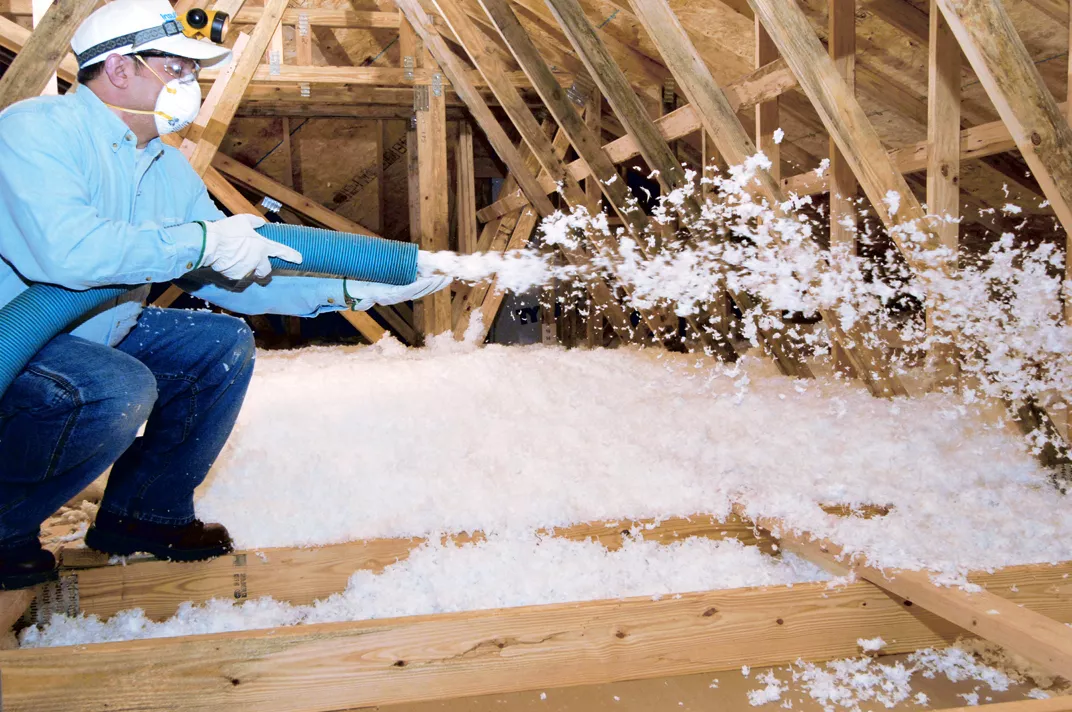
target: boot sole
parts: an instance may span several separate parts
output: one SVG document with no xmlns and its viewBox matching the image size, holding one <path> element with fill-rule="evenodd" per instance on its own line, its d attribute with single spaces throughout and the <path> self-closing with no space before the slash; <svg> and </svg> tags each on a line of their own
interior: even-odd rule
<svg viewBox="0 0 1072 712">
<path fill-rule="evenodd" d="M 99 552 L 119 556 L 128 556 L 141 552 L 148 553 L 159 559 L 178 562 L 188 562 L 208 560 L 233 552 L 233 546 L 229 544 L 193 549 L 180 549 L 95 529 L 91 527 L 84 537 L 86 546 Z"/>
<path fill-rule="evenodd" d="M 0 577 L 0 591 L 12 591 L 30 588 L 45 583 L 58 580 L 59 576 L 59 570 L 55 570 L 4 576 Z"/>
</svg>

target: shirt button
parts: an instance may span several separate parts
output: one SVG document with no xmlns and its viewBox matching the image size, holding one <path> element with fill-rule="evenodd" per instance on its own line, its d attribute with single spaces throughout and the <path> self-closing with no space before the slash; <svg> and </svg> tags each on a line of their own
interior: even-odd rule
<svg viewBox="0 0 1072 712">
<path fill-rule="evenodd" d="M 186 265 L 186 269 L 191 269 L 193 268 L 193 264 L 192 262 L 188 262 Z"/>
<path fill-rule="evenodd" d="M 327 301 L 328 304 L 334 304 L 335 302 L 334 298 L 328 298 Z"/>
<path fill-rule="evenodd" d="M 151 282 L 151 277 L 146 277 L 146 282 Z"/>
<path fill-rule="evenodd" d="M 119 149 L 118 148 L 118 143 L 113 143 L 112 146 L 113 150 Z"/>
<path fill-rule="evenodd" d="M 132 133 L 127 133 L 129 134 L 126 134 L 125 138 L 127 141 L 131 141 L 135 138 L 134 137 Z"/>
</svg>

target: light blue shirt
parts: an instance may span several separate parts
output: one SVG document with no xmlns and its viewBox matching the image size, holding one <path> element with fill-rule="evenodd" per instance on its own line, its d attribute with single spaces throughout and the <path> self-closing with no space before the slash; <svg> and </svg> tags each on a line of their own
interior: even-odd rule
<svg viewBox="0 0 1072 712">
<path fill-rule="evenodd" d="M 209 196 L 203 182 L 180 152 L 154 138 L 138 156 L 135 135 L 91 90 L 82 86 L 76 93 L 19 101 L 0 115 L 0 307 L 37 281 L 76 290 L 108 285 L 144 285 L 81 320 L 70 333 L 98 343 L 116 346 L 135 325 L 149 291 L 149 283 L 173 281 L 198 266 L 203 248 L 202 228 L 193 221 L 214 221 L 225 217 Z M 264 283 L 234 284 L 207 270 L 197 270 L 179 283 L 192 294 L 234 312 L 251 314 L 272 313 L 309 316 L 346 307 L 341 279 L 279 275 Z"/>
</svg>

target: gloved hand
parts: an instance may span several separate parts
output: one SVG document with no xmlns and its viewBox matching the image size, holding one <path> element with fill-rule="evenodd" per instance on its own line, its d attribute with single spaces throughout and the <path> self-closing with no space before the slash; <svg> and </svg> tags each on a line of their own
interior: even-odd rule
<svg viewBox="0 0 1072 712">
<path fill-rule="evenodd" d="M 344 279 L 344 293 L 352 311 L 365 311 L 376 305 L 390 305 L 421 298 L 447 287 L 451 284 L 452 280 L 448 277 L 438 276 L 434 277 L 420 277 L 414 282 L 408 285 L 392 285 L 348 279 Z"/>
<path fill-rule="evenodd" d="M 267 223 L 262 217 L 249 214 L 240 214 L 217 221 L 204 223 L 206 234 L 204 254 L 200 266 L 211 268 L 232 280 L 242 280 L 252 273 L 255 278 L 263 278 L 271 272 L 269 257 L 277 257 L 299 265 L 302 260 L 301 254 L 293 249 L 263 237 L 254 230 Z"/>
</svg>

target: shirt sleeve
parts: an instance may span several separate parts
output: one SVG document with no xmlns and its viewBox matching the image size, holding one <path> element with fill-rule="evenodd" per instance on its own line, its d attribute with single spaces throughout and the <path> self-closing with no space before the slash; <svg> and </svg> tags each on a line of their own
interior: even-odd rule
<svg viewBox="0 0 1072 712">
<path fill-rule="evenodd" d="M 306 317 L 313 317 L 323 313 L 346 309 L 346 305 L 342 279 L 283 275 L 273 275 L 268 282 L 233 283 L 223 280 L 217 281 L 212 273 L 198 271 L 174 283 L 194 296 L 233 312 L 252 315 L 261 314 L 276 314 Z"/>
<path fill-rule="evenodd" d="M 227 217 L 225 213 L 219 208 L 210 196 L 207 188 L 202 181 L 198 178 L 199 187 L 196 191 L 187 215 L 187 220 L 190 222 L 200 221 L 211 222 L 223 219 Z"/>
<path fill-rule="evenodd" d="M 149 221 L 137 225 L 102 217 L 92 200 L 92 180 L 73 140 L 44 113 L 17 110 L 0 117 L 0 209 L 5 210 L 16 230 L 0 231 L 0 253 L 27 280 L 59 285 L 71 289 L 87 289 L 95 286 L 170 281 L 198 265 L 204 245 L 201 227 L 193 223 L 165 228 Z"/>
</svg>

